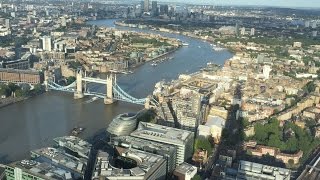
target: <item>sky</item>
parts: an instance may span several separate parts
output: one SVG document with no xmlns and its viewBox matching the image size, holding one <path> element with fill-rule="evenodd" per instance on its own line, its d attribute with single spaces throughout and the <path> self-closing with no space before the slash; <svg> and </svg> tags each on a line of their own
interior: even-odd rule
<svg viewBox="0 0 320 180">
<path fill-rule="evenodd" d="M 166 2 L 181 2 L 197 4 L 204 4 L 223 5 L 246 5 L 271 6 L 290 7 L 303 8 L 307 7 L 316 8 L 320 8 L 320 0 L 159 0 L 157 1 Z"/>
</svg>

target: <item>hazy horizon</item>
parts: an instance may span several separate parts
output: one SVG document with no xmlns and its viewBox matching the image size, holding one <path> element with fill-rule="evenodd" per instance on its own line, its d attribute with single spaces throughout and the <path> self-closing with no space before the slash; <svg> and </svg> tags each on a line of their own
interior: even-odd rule
<svg viewBox="0 0 320 180">
<path fill-rule="evenodd" d="M 304 8 L 320 8 L 320 0 L 309 0 L 305 1 L 301 0 L 270 0 L 266 1 L 256 0 L 158 0 L 158 2 L 175 2 L 186 3 L 204 5 L 225 5 L 234 6 L 264 6 L 281 7 L 285 7 Z"/>
</svg>

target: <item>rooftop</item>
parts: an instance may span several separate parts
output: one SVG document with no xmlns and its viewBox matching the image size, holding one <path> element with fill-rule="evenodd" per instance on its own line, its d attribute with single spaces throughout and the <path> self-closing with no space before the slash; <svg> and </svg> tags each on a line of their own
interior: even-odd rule
<svg viewBox="0 0 320 180">
<path fill-rule="evenodd" d="M 93 178 L 91 179 L 97 179 L 123 176 L 127 177 L 132 176 L 141 177 L 141 179 L 146 179 L 145 175 L 147 175 L 149 171 L 153 171 L 157 170 L 159 166 L 163 163 L 165 163 L 165 161 L 161 156 L 133 149 L 124 149 L 120 156 L 127 157 L 136 161 L 138 166 L 130 169 L 121 169 L 114 167 L 109 163 L 111 159 L 109 154 L 105 152 L 99 151 L 97 155 L 97 160 L 95 165 L 95 169 L 93 173 Z"/>
<path fill-rule="evenodd" d="M 63 150 L 49 147 L 45 148 L 44 148 L 32 151 L 30 152 L 33 154 L 40 157 L 41 159 L 41 156 L 49 159 L 53 162 L 54 162 L 70 169 L 81 174 L 84 174 L 85 168 L 85 167 L 87 164 L 87 160 L 86 160 L 82 158 L 77 158 L 66 153 Z"/>
<path fill-rule="evenodd" d="M 5 68 L 0 68 L 0 72 L 16 73 L 21 73 L 28 74 L 39 75 L 39 72 L 38 71 L 30 70 L 21 70 L 17 69 Z"/>
<path fill-rule="evenodd" d="M 64 136 L 62 137 L 54 138 L 54 140 L 60 147 L 64 147 L 72 151 L 77 153 L 81 156 L 85 158 L 89 158 L 89 156 L 91 149 L 92 145 L 86 141 L 85 141 L 80 138 L 73 136 Z"/>
<path fill-rule="evenodd" d="M 291 175 L 291 170 L 282 168 L 270 166 L 256 163 L 247 161 L 243 161 L 241 160 L 239 164 L 238 174 L 237 178 L 242 179 L 246 179 L 249 177 L 256 177 L 258 176 L 262 178 L 263 179 L 268 179 L 273 180 L 271 179 L 279 180 L 277 179 L 289 180 Z"/>
<path fill-rule="evenodd" d="M 192 137 L 192 132 L 188 131 L 160 125 L 149 123 L 144 122 L 140 122 L 137 130 L 131 133 L 131 136 L 140 137 L 146 139 L 155 140 L 167 143 L 168 144 L 175 144 L 184 145 L 190 137 L 191 135 Z"/>
<path fill-rule="evenodd" d="M 222 118 L 217 116 L 213 116 L 209 115 L 208 118 L 208 119 L 205 125 L 208 126 L 213 126 L 213 125 L 223 128 L 225 126 L 225 122 L 226 120 Z"/>
<path fill-rule="evenodd" d="M 197 169 L 194 165 L 193 167 L 192 165 L 185 162 L 181 164 L 175 169 L 175 172 L 177 172 L 181 174 L 186 174 L 184 175 L 190 174 L 188 175 L 195 173 L 193 172 L 198 170 Z"/>
<path fill-rule="evenodd" d="M 176 151 L 174 146 L 168 145 L 161 143 L 151 141 L 134 137 L 128 136 L 119 136 L 121 137 L 116 137 L 111 140 L 114 142 L 114 145 L 120 146 L 128 148 L 131 147 L 137 149 L 143 150 L 149 152 L 151 151 L 154 152 L 156 151 L 158 155 L 159 154 L 163 155 L 166 154 L 170 154 Z"/>
<path fill-rule="evenodd" d="M 44 179 L 49 179 L 49 180 L 53 179 L 57 180 L 61 179 L 62 180 L 68 179 L 72 179 L 71 173 L 70 172 L 57 167 L 53 164 L 44 163 L 40 163 L 35 161 L 29 160 L 24 160 L 20 161 L 14 162 L 8 165 L 10 167 L 14 168 L 18 168 L 25 172 Z"/>
</svg>

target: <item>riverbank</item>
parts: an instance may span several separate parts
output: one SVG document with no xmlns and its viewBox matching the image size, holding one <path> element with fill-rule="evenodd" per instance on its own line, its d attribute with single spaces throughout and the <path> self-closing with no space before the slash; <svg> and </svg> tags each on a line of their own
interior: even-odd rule
<svg viewBox="0 0 320 180">
<path fill-rule="evenodd" d="M 155 31 L 168 33 L 182 35 L 189 37 L 198 39 L 203 40 L 209 43 L 214 43 L 214 39 L 208 39 L 208 37 L 203 36 L 199 36 L 192 34 L 189 32 L 175 31 L 170 29 L 164 28 L 157 28 L 149 25 L 131 24 L 125 23 L 124 21 L 118 20 L 113 23 L 118 26 L 133 28 L 144 29 Z"/>
<path fill-rule="evenodd" d="M 9 97 L 8 98 L 0 99 L 0 108 L 8 106 L 12 104 L 20 102 L 29 98 L 30 97 L 21 97 L 17 98 Z"/>
</svg>

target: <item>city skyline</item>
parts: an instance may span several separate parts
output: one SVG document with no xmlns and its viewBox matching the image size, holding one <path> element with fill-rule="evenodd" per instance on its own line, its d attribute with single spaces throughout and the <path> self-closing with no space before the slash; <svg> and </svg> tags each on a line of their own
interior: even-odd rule
<svg viewBox="0 0 320 180">
<path fill-rule="evenodd" d="M 211 5 L 222 5 L 249 6 L 262 6 L 281 7 L 285 7 L 304 8 L 320 8 L 320 1 L 316 0 L 305 1 L 299 0 L 293 0 L 289 2 L 285 0 L 271 0 L 267 1 L 247 0 L 226 0 L 228 1 L 222 0 L 214 0 L 216 1 L 208 0 L 196 0 L 198 1 L 190 0 L 175 0 L 174 2 L 186 3 L 197 4 L 206 5 L 204 4 Z M 174 1 L 168 0 L 162 0 L 158 2 L 172 2 Z"/>
</svg>

